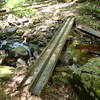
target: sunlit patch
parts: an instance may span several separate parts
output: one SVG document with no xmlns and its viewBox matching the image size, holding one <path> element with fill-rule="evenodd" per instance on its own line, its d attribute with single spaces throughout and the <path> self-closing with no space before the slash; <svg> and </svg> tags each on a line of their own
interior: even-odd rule
<svg viewBox="0 0 100 100">
<path fill-rule="evenodd" d="M 55 10 L 69 6 L 75 3 L 75 0 L 74 2 L 68 3 L 61 3 L 53 5 L 50 6 L 50 4 L 48 7 L 44 7 L 42 10 L 42 12 L 51 12 L 54 8 Z"/>
<path fill-rule="evenodd" d="M 11 67 L 7 66 L 0 66 L 0 79 L 3 78 L 9 77 L 9 76 L 13 74 L 15 69 Z"/>
<path fill-rule="evenodd" d="M 24 0 L 8 0 L 6 4 L 8 6 L 13 6 L 13 7 L 18 5 L 26 1 Z"/>
</svg>

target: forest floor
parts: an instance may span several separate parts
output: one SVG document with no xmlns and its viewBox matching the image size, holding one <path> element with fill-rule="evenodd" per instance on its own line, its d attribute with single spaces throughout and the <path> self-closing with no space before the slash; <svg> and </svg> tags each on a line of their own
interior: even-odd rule
<svg viewBox="0 0 100 100">
<path fill-rule="evenodd" d="M 31 62 L 21 60 L 21 62 L 17 62 L 20 64 L 15 64 L 18 60 L 18 58 L 15 62 L 13 57 L 13 60 L 14 64 L 12 64 L 11 60 L 5 59 L 8 60 L 3 62 L 5 63 L 1 63 L 1 66 L 16 66 L 18 67 L 14 69 L 14 73 L 10 77 L 8 81 L 0 82 L 0 100 L 57 100 L 75 100 L 79 99 L 75 92 L 71 85 L 67 79 L 67 75 L 66 72 L 60 72 L 54 71 L 54 72 L 51 78 L 42 93 L 40 97 L 33 96 L 26 92 L 21 92 L 15 91 L 16 88 L 20 83 L 27 72 L 28 66 L 30 66 L 33 61 L 34 64 L 34 62 L 39 56 L 42 51 L 46 46 L 49 41 L 50 41 L 52 37 L 62 24 L 66 16 L 75 16 L 76 19 L 75 24 L 83 24 L 95 29 L 95 30 L 100 31 L 100 22 L 93 16 L 84 13 L 84 10 L 81 9 L 84 8 L 89 4 L 87 2 L 81 3 L 71 2 L 67 2 L 69 3 L 58 3 L 52 4 L 54 3 L 37 4 L 26 7 L 22 7 L 11 9 L 13 8 L 9 8 L 10 13 L 2 15 L 3 16 L 0 15 L 0 30 L 1 34 L 3 30 L 4 33 L 0 35 L 0 38 L 3 42 L 3 40 L 12 41 L 9 43 L 13 43 L 17 41 L 24 42 L 25 42 L 33 47 L 33 56 Z M 71 42 L 72 43 L 82 41 L 86 41 L 82 43 L 86 43 L 87 40 L 88 41 L 92 43 L 89 46 L 93 43 L 96 44 L 100 43 L 100 41 L 99 40 L 95 40 L 95 37 L 88 36 L 90 37 L 86 39 L 87 35 L 84 35 L 84 37 L 82 32 L 77 31 L 76 27 L 74 26 L 69 35 Z M 70 66 L 71 60 L 72 60 L 74 55 L 70 55 L 72 56 L 67 59 L 65 58 L 64 60 L 69 63 L 65 64 L 62 60 L 63 58 L 58 60 L 59 61 L 56 66 L 55 71 L 57 67 Z M 89 59 L 98 56 L 96 55 L 89 55 L 83 61 L 83 58 L 79 57 L 77 58 L 79 61 L 78 64 L 82 66 L 82 65 L 87 63 Z M 87 51 L 83 50 L 82 53 L 86 55 Z M 14 31 L 12 30 L 17 28 L 18 28 L 15 33 L 15 30 Z M 75 52 L 72 50 L 71 53 Z M 14 35 L 11 33 L 13 31 Z M 69 49 L 72 49 L 72 48 L 69 47 Z M 13 27 L 13 29 L 12 29 L 10 28 Z M 80 61 L 81 58 L 82 61 Z M 82 55 L 77 55 L 80 56 Z M 8 64 L 10 63 L 11 65 Z"/>
</svg>

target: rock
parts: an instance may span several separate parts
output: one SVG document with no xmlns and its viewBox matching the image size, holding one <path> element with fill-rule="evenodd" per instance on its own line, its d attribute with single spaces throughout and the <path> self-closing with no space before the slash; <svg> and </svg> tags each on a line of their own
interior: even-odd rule
<svg viewBox="0 0 100 100">
<path fill-rule="evenodd" d="M 0 64 L 2 64 L 2 62 L 7 56 L 7 55 L 4 50 L 0 50 Z"/>
<path fill-rule="evenodd" d="M 33 53 L 32 52 L 33 50 L 30 45 L 28 45 L 24 40 L 21 44 L 21 42 L 16 42 L 19 40 L 13 39 L 15 40 L 7 41 L 6 40 L 0 41 L 0 49 L 3 49 L 1 50 L 0 51 L 0 56 L 1 56 L 0 60 L 0 64 L 12 66 L 16 67 L 17 66 L 22 66 L 26 65 L 26 62 L 31 58 L 29 57 L 33 57 Z"/>
<path fill-rule="evenodd" d="M 32 30 L 28 29 L 27 32 L 26 30 L 22 36 L 22 39 L 24 37 L 28 37 L 32 36 Z"/>
<path fill-rule="evenodd" d="M 24 56 L 25 57 L 26 55 L 26 58 L 29 54 L 27 49 L 20 45 L 19 46 L 15 48 L 10 52 L 14 55 L 12 56 L 19 57 Z"/>
<path fill-rule="evenodd" d="M 16 32 L 16 33 L 18 36 L 22 36 L 25 32 L 26 31 L 22 29 L 18 29 Z"/>
<path fill-rule="evenodd" d="M 4 28 L 4 33 L 9 34 L 9 35 L 15 33 L 17 31 L 18 27 L 8 27 Z"/>
<path fill-rule="evenodd" d="M 7 23 L 10 23 L 15 24 L 16 20 L 16 16 L 12 14 L 8 14 L 7 17 L 6 21 L 7 19 Z M 8 9 L 8 8 L 7 7 L 7 9 Z"/>
<path fill-rule="evenodd" d="M 1 48 L 8 43 L 7 42 L 6 40 L 1 40 L 0 43 L 0 48 Z"/>
<path fill-rule="evenodd" d="M 29 22 L 28 18 L 24 16 L 22 18 L 22 23 L 26 23 Z"/>
<path fill-rule="evenodd" d="M 33 55 L 34 55 L 35 58 L 39 58 L 39 54 L 35 51 Z"/>
<path fill-rule="evenodd" d="M 17 68 L 19 66 L 26 66 L 26 63 L 23 59 L 19 58 L 18 57 L 16 64 Z"/>
<path fill-rule="evenodd" d="M 4 81 L 10 79 L 11 75 L 13 75 L 15 71 L 15 68 L 13 68 L 9 66 L 0 66 L 0 81 Z"/>
<path fill-rule="evenodd" d="M 6 57 L 3 59 L 1 64 L 4 65 L 6 65 L 16 67 L 16 63 L 17 59 L 12 57 L 6 56 L 8 57 Z"/>
</svg>

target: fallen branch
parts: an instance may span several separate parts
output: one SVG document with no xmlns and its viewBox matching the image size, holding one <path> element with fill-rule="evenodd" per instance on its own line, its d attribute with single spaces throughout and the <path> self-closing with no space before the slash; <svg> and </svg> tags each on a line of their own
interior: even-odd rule
<svg viewBox="0 0 100 100">
<path fill-rule="evenodd" d="M 100 32 L 96 31 L 93 29 L 89 27 L 81 25 L 77 25 L 76 27 L 80 30 L 89 34 L 98 38 L 100 38 Z"/>
</svg>

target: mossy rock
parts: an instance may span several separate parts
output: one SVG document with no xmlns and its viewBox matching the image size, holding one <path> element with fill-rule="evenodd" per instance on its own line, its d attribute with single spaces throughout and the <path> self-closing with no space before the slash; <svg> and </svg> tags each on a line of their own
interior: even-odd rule
<svg viewBox="0 0 100 100">
<path fill-rule="evenodd" d="M 15 68 L 8 66 L 0 66 L 0 79 L 1 83 L 3 81 L 9 80 L 12 75 L 14 74 L 15 70 Z"/>
<path fill-rule="evenodd" d="M 100 98 L 100 57 L 96 57 L 98 58 L 93 58 L 88 61 L 89 62 L 78 69 L 78 70 L 74 72 L 73 77 L 73 79 L 76 79 L 76 84 L 77 82 L 80 84 L 76 85 L 78 88 L 82 88 L 83 89 L 84 87 L 85 92 L 86 92 L 92 97 L 96 99 L 94 100 L 99 100 Z"/>
</svg>

